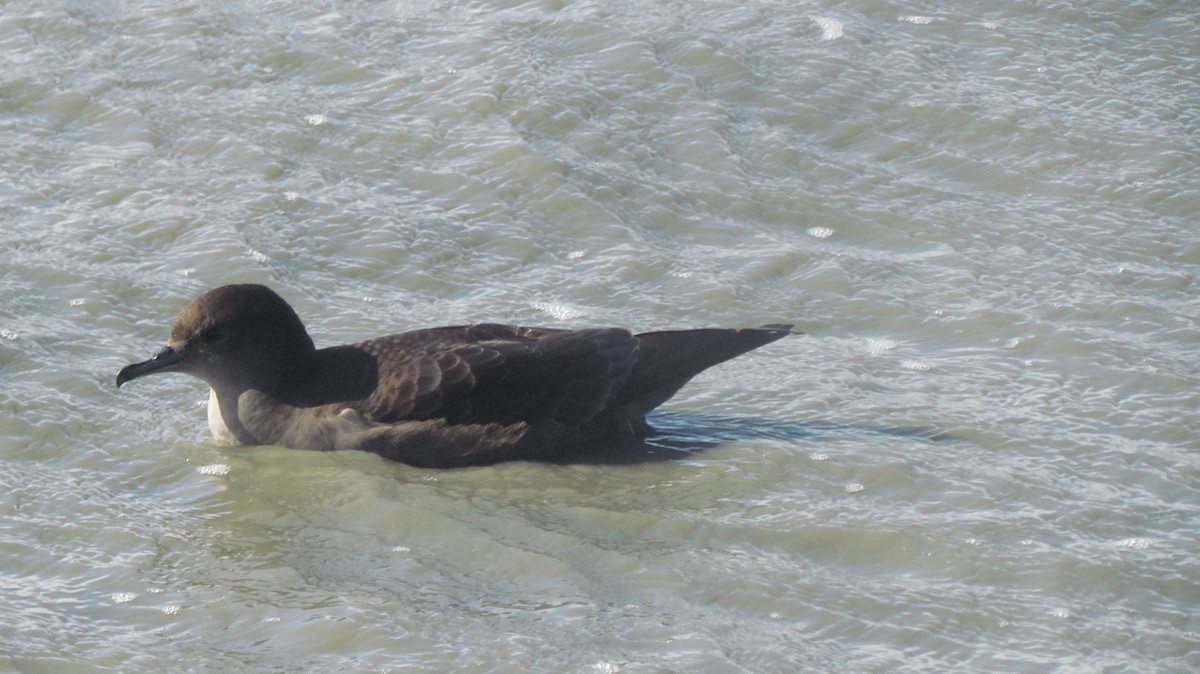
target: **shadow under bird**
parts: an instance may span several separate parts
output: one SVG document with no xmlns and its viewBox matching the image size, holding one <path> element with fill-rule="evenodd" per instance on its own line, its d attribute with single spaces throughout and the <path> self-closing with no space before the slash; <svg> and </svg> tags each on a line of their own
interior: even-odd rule
<svg viewBox="0 0 1200 674">
<path fill-rule="evenodd" d="M 320 450 L 360 449 L 415 466 L 454 467 L 526 459 L 552 459 L 575 446 L 624 437 L 643 437 L 653 432 L 644 416 L 669 398 L 700 371 L 793 333 L 789 324 L 747 329 L 695 329 L 634 334 L 619 328 L 565 330 L 488 324 L 423 329 L 317 350 L 297 314 L 278 294 L 263 285 L 225 285 L 206 292 L 189 303 L 176 318 L 166 347 L 150 360 L 125 366 L 117 375 L 117 386 L 149 374 L 175 372 L 196 376 L 211 387 L 207 419 L 217 442 Z"/>
</svg>

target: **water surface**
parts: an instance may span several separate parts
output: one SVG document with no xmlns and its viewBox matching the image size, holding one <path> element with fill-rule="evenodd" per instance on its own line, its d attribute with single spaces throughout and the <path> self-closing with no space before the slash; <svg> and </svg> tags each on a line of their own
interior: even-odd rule
<svg viewBox="0 0 1200 674">
<path fill-rule="evenodd" d="M 1199 22 L 1189 3 L 1121 2 L 608 2 L 589 2 L 112 3 L 6 2 L 0 24 L 0 532 L 0 670 L 24 672 L 400 671 L 459 672 L 1180 672 L 1200 670 L 1200 446 Z M 156 351 L 181 305 L 206 288 L 230 282 L 267 282 L 290 300 L 323 346 L 421 326 L 481 321 L 652 329 L 794 321 L 803 332 L 699 377 L 653 419 L 684 458 L 634 465 L 512 464 L 439 473 L 390 464 L 368 454 L 215 447 L 206 437 L 203 385 L 184 378 L 149 379 L 116 393 L 115 371 Z"/>
</svg>

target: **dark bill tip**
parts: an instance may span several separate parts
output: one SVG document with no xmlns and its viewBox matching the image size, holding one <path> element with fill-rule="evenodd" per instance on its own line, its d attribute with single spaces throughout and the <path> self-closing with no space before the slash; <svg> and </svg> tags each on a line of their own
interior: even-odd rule
<svg viewBox="0 0 1200 674">
<path fill-rule="evenodd" d="M 117 375 L 116 384 L 118 388 L 128 381 L 156 372 L 169 371 L 183 359 L 182 355 L 169 345 L 149 360 L 128 365 L 121 369 Z"/>
</svg>

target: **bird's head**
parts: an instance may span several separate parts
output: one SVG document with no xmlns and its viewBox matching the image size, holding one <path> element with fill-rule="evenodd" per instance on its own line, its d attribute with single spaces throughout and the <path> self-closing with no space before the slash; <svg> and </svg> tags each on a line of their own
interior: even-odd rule
<svg viewBox="0 0 1200 674">
<path fill-rule="evenodd" d="M 119 371 L 116 381 L 118 387 L 129 381 L 154 373 L 178 372 L 198 377 L 215 389 L 262 390 L 272 382 L 286 379 L 290 368 L 297 368 L 314 350 L 313 343 L 295 312 L 278 294 L 263 285 L 242 284 L 217 287 L 192 300 L 175 319 L 166 347 L 149 360 L 128 365 Z"/>
</svg>

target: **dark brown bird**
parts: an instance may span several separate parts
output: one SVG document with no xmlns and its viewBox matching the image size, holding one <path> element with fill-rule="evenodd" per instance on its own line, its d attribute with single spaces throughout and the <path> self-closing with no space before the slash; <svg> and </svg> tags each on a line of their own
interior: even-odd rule
<svg viewBox="0 0 1200 674">
<path fill-rule="evenodd" d="M 191 301 L 176 318 L 167 346 L 150 360 L 125 366 L 117 375 L 117 386 L 151 373 L 178 372 L 198 377 L 210 385 L 209 424 L 215 440 L 231 444 L 274 444 L 292 448 L 320 450 L 360 449 L 420 467 L 454 467 L 520 459 L 547 459 L 573 446 L 613 437 L 646 435 L 652 432 L 644 417 L 704 369 L 791 334 L 791 325 L 772 325 L 751 329 L 698 329 L 634 334 L 618 328 L 569 330 L 488 324 L 424 329 L 318 350 L 295 312 L 278 294 L 263 285 L 220 286 Z"/>
</svg>

